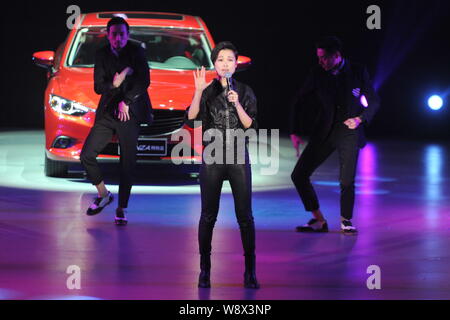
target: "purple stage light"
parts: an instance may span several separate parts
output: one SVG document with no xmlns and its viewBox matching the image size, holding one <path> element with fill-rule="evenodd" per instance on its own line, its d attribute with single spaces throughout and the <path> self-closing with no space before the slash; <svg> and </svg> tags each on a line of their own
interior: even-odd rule
<svg viewBox="0 0 450 320">
<path fill-rule="evenodd" d="M 360 103 L 366 108 L 368 107 L 368 102 L 366 97 L 364 96 L 366 95 L 361 95 L 360 99 Z"/>
</svg>

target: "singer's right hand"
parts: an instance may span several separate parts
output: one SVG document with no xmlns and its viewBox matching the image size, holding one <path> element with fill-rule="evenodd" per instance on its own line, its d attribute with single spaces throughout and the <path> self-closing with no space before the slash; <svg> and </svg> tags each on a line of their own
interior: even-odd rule
<svg viewBox="0 0 450 320">
<path fill-rule="evenodd" d="M 236 103 L 239 101 L 239 96 L 237 92 L 233 90 L 229 90 L 231 91 L 228 91 L 227 95 L 228 99 L 229 102 Z"/>
<path fill-rule="evenodd" d="M 212 80 L 211 81 L 207 83 L 206 80 L 206 75 L 205 77 L 206 72 L 204 66 L 201 66 L 203 67 L 199 70 L 198 68 L 197 70 L 193 72 L 194 77 L 195 87 L 196 91 L 202 91 L 211 84 Z"/>
<path fill-rule="evenodd" d="M 297 135 L 293 134 L 290 135 L 295 151 L 296 149 L 296 157 L 298 158 L 300 155 L 300 147 L 305 143 L 301 137 Z"/>
</svg>

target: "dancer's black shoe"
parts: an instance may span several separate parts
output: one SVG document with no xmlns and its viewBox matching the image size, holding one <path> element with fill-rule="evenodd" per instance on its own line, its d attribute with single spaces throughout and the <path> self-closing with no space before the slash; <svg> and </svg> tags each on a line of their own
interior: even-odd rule
<svg viewBox="0 0 450 320">
<path fill-rule="evenodd" d="M 87 210 L 86 214 L 90 216 L 95 215 L 101 212 L 104 208 L 105 207 L 112 202 L 114 198 L 112 194 L 108 191 L 107 195 L 104 197 L 96 197 L 93 202 Z"/>
<path fill-rule="evenodd" d="M 296 227 L 296 231 L 298 232 L 302 232 L 319 233 L 328 232 L 328 226 L 326 220 L 322 222 L 316 219 L 311 219 L 307 224 L 300 226 Z"/>
<path fill-rule="evenodd" d="M 356 235 L 358 231 L 357 230 L 352 224 L 353 223 L 349 220 L 343 220 L 341 223 L 341 229 L 344 234 L 351 235 Z"/>
</svg>

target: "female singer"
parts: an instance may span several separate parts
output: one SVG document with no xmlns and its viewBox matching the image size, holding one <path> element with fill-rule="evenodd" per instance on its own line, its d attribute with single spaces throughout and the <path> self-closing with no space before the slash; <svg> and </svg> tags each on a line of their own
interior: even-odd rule
<svg viewBox="0 0 450 320">
<path fill-rule="evenodd" d="M 222 133 L 223 137 L 223 159 L 219 153 L 211 155 L 222 160 L 211 163 L 206 157 L 212 157 L 204 152 L 200 173 L 201 200 L 202 206 L 198 232 L 199 249 L 201 257 L 200 262 L 200 271 L 198 286 L 204 288 L 210 288 L 211 245 L 213 230 L 218 215 L 220 198 L 223 181 L 228 179 L 231 187 L 235 203 L 236 218 L 239 224 L 245 259 L 244 287 L 258 290 L 259 286 L 255 273 L 255 231 L 251 200 L 251 170 L 246 139 L 227 139 L 226 135 L 238 129 L 245 130 L 251 128 L 256 129 L 256 115 L 257 111 L 255 95 L 250 87 L 231 78 L 237 67 L 238 52 L 233 44 L 229 42 L 221 42 L 212 50 L 211 59 L 214 64 L 217 77 L 209 83 L 206 82 L 204 67 L 194 72 L 195 92 L 191 105 L 187 113 L 187 124 L 193 127 L 193 121 L 202 121 L 203 133 L 211 129 Z M 205 147 L 209 144 L 204 138 L 203 143 Z M 237 151 L 244 150 L 244 154 L 237 154 Z"/>
</svg>

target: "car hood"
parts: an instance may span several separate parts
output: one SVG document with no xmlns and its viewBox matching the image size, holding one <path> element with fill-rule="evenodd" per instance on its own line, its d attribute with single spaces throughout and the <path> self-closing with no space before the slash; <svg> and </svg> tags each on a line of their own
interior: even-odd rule
<svg viewBox="0 0 450 320">
<path fill-rule="evenodd" d="M 191 70 L 187 71 L 151 70 L 151 84 L 148 91 L 154 109 L 170 109 L 185 110 L 190 104 L 195 90 L 193 76 Z M 93 68 L 72 68 L 62 70 L 57 74 L 53 80 L 58 82 L 58 92 L 52 92 L 67 99 L 76 101 L 90 108 L 96 109 L 101 95 L 96 94 L 94 90 L 93 77 Z M 207 81 L 211 80 L 215 76 L 215 71 L 209 71 L 207 75 Z"/>
</svg>

